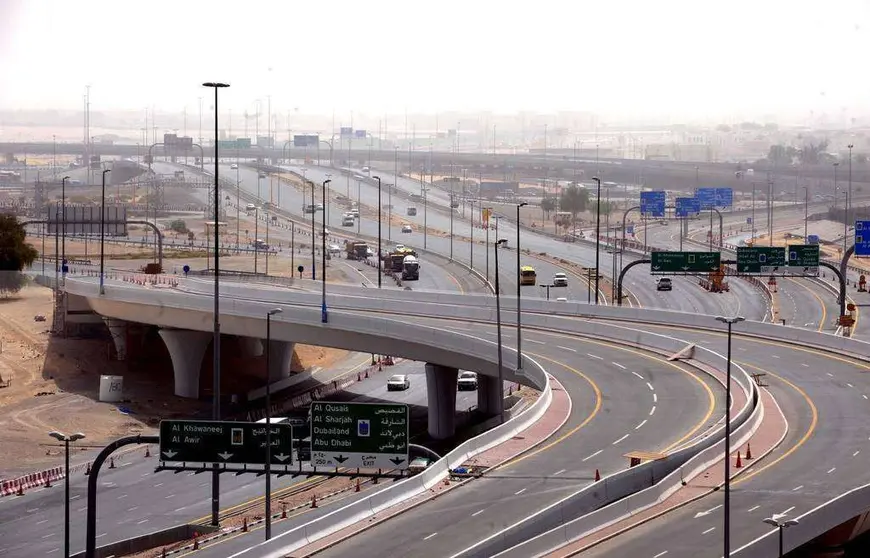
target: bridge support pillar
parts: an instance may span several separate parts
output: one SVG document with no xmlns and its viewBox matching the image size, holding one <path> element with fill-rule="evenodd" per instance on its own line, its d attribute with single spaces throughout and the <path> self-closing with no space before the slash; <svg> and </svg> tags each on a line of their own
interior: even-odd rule
<svg viewBox="0 0 870 558">
<path fill-rule="evenodd" d="M 127 352 L 127 321 L 103 317 L 103 320 L 109 331 L 116 350 L 117 361 L 122 361 L 126 360 Z"/>
<path fill-rule="evenodd" d="M 504 397 L 504 391 L 500 384 L 498 378 L 484 375 L 478 374 L 477 378 L 478 382 L 477 405 L 477 409 L 486 416 L 493 416 L 500 415 L 502 408 Z"/>
<path fill-rule="evenodd" d="M 290 376 L 290 370 L 293 352 L 294 352 L 295 343 L 282 341 L 270 340 L 268 346 L 270 360 L 269 381 L 274 382 Z"/>
<path fill-rule="evenodd" d="M 202 361 L 204 353 L 210 342 L 213 338 L 213 334 L 209 332 L 169 329 L 162 329 L 158 332 L 167 346 L 173 366 L 175 386 L 174 392 L 177 396 L 189 398 L 199 398 L 199 380 Z"/>
<path fill-rule="evenodd" d="M 237 337 L 237 339 L 243 356 L 248 357 L 259 357 L 264 355 L 263 343 L 259 338 L 245 337 L 240 337 Z"/>
<path fill-rule="evenodd" d="M 451 437 L 455 434 L 455 415 L 458 369 L 434 364 L 428 362 L 425 366 L 427 382 L 428 408 L 428 434 L 435 439 L 445 439 Z"/>
</svg>

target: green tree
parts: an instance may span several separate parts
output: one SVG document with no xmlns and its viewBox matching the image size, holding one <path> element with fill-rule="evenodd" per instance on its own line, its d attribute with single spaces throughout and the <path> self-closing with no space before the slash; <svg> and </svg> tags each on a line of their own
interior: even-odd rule
<svg viewBox="0 0 870 558">
<path fill-rule="evenodd" d="M 14 215 L 0 215 L 0 292 L 7 294 L 18 292 L 25 285 L 25 279 L 21 272 L 25 267 L 32 265 L 38 255 L 37 250 L 26 242 L 26 232 L 24 227 Z"/>
<path fill-rule="evenodd" d="M 177 219 L 172 221 L 169 225 L 169 227 L 172 232 L 179 233 L 183 234 L 188 232 L 188 229 L 184 220 L 181 219 Z"/>
<path fill-rule="evenodd" d="M 556 209 L 556 198 L 545 194 L 541 201 L 541 208 L 546 214 L 546 219 L 549 220 L 550 213 Z"/>
<path fill-rule="evenodd" d="M 562 211 L 570 212 L 572 216 L 572 222 L 576 221 L 576 215 L 581 212 L 585 211 L 589 205 L 589 192 L 586 188 L 581 188 L 575 185 L 572 185 L 562 191 L 559 204 Z"/>
</svg>

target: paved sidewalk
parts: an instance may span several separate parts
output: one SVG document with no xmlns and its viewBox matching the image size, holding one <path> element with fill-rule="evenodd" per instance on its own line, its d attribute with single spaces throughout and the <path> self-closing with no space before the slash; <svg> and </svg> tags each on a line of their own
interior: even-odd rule
<svg viewBox="0 0 870 558">
<path fill-rule="evenodd" d="M 550 437 L 564 424 L 570 415 L 571 405 L 570 398 L 560 383 L 550 376 L 553 393 L 553 399 L 548 409 L 539 420 L 509 440 L 484 452 L 468 462 L 478 466 L 498 466 L 530 450 Z M 467 479 L 461 482 L 443 481 L 424 492 L 387 509 L 378 514 L 356 524 L 347 527 L 287 555 L 292 558 L 303 558 L 322 551 L 382 522 L 427 502 L 450 490 L 474 479 Z"/>
<path fill-rule="evenodd" d="M 549 558 L 564 558 L 575 555 L 597 544 L 608 540 L 642 524 L 683 506 L 708 494 L 721 485 L 724 479 L 724 467 L 722 462 L 718 462 L 694 478 L 664 501 L 648 509 L 562 547 L 548 554 Z M 749 460 L 745 459 L 747 447 L 739 447 L 732 455 L 732 485 L 751 475 L 755 466 L 781 442 L 788 426 L 784 416 L 768 391 L 761 388 L 761 401 L 764 406 L 765 415 L 763 420 L 747 445 L 751 447 L 753 459 Z M 740 452 L 743 468 L 736 469 L 737 450 Z"/>
</svg>

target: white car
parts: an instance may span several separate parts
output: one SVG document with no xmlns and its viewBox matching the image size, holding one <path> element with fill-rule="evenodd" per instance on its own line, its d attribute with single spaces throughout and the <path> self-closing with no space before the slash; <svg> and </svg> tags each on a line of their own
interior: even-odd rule
<svg viewBox="0 0 870 558">
<path fill-rule="evenodd" d="M 552 284 L 556 287 L 568 287 L 568 278 L 566 273 L 562 272 L 558 272 L 554 274 Z"/>
<path fill-rule="evenodd" d="M 393 375 L 388 379 L 387 386 L 388 391 L 401 390 L 405 390 L 409 389 L 410 385 L 410 381 L 407 375 Z"/>
<path fill-rule="evenodd" d="M 403 223 L 401 232 L 404 233 L 413 233 L 413 229 L 411 225 L 409 224 L 404 224 Z"/>
<path fill-rule="evenodd" d="M 238 169 L 238 164 L 234 163 L 232 163 L 230 167 L 233 171 L 234 170 Z"/>
<path fill-rule="evenodd" d="M 465 390 L 473 391 L 477 389 L 478 385 L 477 374 L 474 372 L 468 371 L 464 371 L 459 374 L 457 382 L 457 387 L 458 391 L 467 391 Z"/>
</svg>

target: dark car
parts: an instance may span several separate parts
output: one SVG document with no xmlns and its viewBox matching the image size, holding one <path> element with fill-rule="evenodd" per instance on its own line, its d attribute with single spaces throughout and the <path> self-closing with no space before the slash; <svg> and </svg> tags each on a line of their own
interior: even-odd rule
<svg viewBox="0 0 870 558">
<path fill-rule="evenodd" d="M 657 281 L 656 290 L 659 291 L 672 291 L 672 282 L 670 278 L 661 278 Z"/>
</svg>

